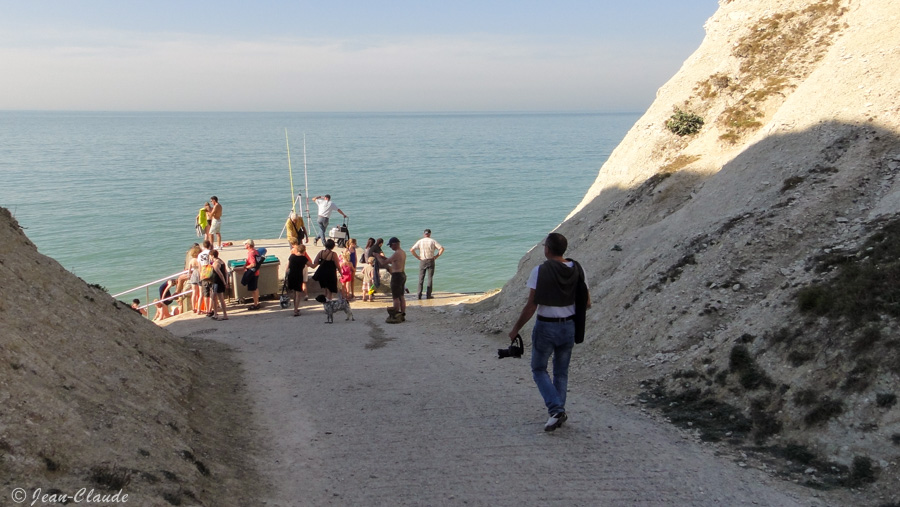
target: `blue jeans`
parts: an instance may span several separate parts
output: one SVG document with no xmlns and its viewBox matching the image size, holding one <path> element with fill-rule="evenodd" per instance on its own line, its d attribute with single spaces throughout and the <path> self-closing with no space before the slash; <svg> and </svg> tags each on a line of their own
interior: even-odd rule
<svg viewBox="0 0 900 507">
<path fill-rule="evenodd" d="M 562 322 L 552 322 L 536 321 L 532 332 L 532 351 L 531 366 L 534 380 L 551 416 L 565 411 L 569 364 L 574 344 L 575 325 L 573 319 Z M 552 382 L 547 369 L 551 354 L 553 358 L 553 377 Z"/>
<path fill-rule="evenodd" d="M 324 241 L 327 237 L 327 228 L 329 221 L 329 217 L 318 216 L 317 223 L 319 227 L 320 232 L 321 233 L 317 234 L 316 238 L 320 238 Z"/>
</svg>

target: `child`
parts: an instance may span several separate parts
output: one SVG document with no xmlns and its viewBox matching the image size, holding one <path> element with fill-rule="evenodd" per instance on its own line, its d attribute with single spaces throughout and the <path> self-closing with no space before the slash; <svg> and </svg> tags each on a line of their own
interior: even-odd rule
<svg viewBox="0 0 900 507">
<path fill-rule="evenodd" d="M 344 299 L 349 301 L 353 299 L 351 295 L 354 275 L 353 264 L 352 266 L 350 252 L 345 250 L 342 254 L 341 257 L 340 271 L 341 275 L 340 279 L 341 289 Z"/>
<path fill-rule="evenodd" d="M 358 268 L 357 250 L 358 246 L 355 238 L 349 238 L 346 247 L 346 251 L 349 252 L 350 258 L 350 262 L 352 266 L 354 276 L 351 278 L 349 290 L 349 299 L 351 300 L 355 298 L 355 274 Z"/>
<path fill-rule="evenodd" d="M 363 280 L 362 284 L 363 296 L 363 301 L 374 301 L 374 264 L 375 260 L 373 256 L 366 259 L 366 265 L 363 266 L 362 273 Z"/>
</svg>

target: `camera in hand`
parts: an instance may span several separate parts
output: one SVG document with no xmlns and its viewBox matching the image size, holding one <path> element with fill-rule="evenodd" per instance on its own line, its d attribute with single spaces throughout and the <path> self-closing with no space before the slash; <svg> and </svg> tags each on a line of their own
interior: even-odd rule
<svg viewBox="0 0 900 507">
<path fill-rule="evenodd" d="M 520 358 L 524 352 L 524 345 L 521 336 L 517 334 L 515 338 L 509 347 L 505 349 L 498 349 L 498 358 L 502 359 L 508 357 Z"/>
</svg>

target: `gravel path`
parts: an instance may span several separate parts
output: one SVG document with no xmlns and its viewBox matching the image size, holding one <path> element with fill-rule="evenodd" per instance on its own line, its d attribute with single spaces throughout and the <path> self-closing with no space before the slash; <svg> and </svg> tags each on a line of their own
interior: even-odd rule
<svg viewBox="0 0 900 507">
<path fill-rule="evenodd" d="M 408 322 L 398 325 L 385 324 L 384 304 L 353 303 L 356 321 L 345 322 L 343 313 L 336 315 L 334 324 L 326 324 L 321 306 L 310 301 L 296 319 L 272 301 L 261 312 L 232 309 L 229 322 L 187 316 L 166 326 L 178 336 L 202 336 L 231 346 L 244 369 L 246 388 L 255 403 L 247 428 L 255 427 L 266 449 L 259 458 L 259 471 L 271 484 L 267 498 L 259 499 L 262 506 L 339 505 L 820 505 L 816 499 L 757 470 L 745 469 L 686 438 L 683 433 L 580 391 L 578 377 L 570 379 L 569 422 L 553 434 L 542 431 L 547 414 L 529 373 L 528 356 L 498 360 L 495 351 L 504 339 L 456 331 L 459 314 L 451 310 L 418 308 L 410 302 Z"/>
</svg>

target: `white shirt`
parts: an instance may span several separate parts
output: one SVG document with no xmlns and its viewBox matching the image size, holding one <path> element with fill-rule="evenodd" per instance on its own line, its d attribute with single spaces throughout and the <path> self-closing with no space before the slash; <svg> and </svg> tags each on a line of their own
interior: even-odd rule
<svg viewBox="0 0 900 507">
<path fill-rule="evenodd" d="M 437 251 L 443 248 L 437 241 L 429 237 L 425 237 L 418 240 L 413 246 L 411 250 L 419 249 L 419 256 L 421 260 L 434 259 Z"/>
<path fill-rule="evenodd" d="M 198 256 L 198 260 L 201 266 L 204 266 L 210 264 L 210 250 L 202 250 Z"/>
<path fill-rule="evenodd" d="M 566 306 L 559 306 L 537 305 L 536 315 L 551 318 L 564 318 L 574 315 L 576 311 L 574 302 L 572 305 Z M 527 281 L 527 287 L 530 289 L 536 289 L 539 269 L 540 265 L 534 267 Z M 568 261 L 564 263 L 569 267 L 572 267 L 575 263 Z M 587 284 L 586 276 L 585 278 L 585 284 Z"/>
<path fill-rule="evenodd" d="M 334 202 L 328 199 L 321 198 L 315 201 L 318 207 L 318 215 L 322 217 L 330 218 L 332 212 L 338 208 L 334 203 Z"/>
</svg>

